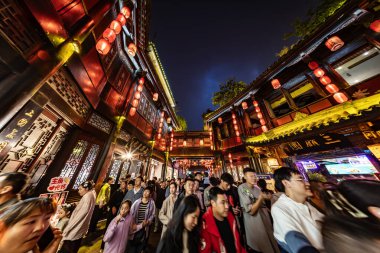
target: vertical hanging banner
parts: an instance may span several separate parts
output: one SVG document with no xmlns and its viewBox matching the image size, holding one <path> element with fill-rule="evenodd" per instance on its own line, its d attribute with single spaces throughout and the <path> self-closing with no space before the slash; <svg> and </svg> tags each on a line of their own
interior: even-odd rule
<svg viewBox="0 0 380 253">
<path fill-rule="evenodd" d="M 0 161 L 4 158 L 11 148 L 15 146 L 21 137 L 43 110 L 42 108 L 32 101 L 29 101 L 14 117 L 0 133 Z"/>
</svg>

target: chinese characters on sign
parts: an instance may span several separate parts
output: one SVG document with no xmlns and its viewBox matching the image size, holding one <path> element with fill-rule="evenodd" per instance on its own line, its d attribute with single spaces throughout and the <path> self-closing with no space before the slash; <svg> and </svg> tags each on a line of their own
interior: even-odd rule
<svg viewBox="0 0 380 253">
<path fill-rule="evenodd" d="M 61 205 L 65 203 L 67 197 L 69 192 L 67 191 L 62 191 L 64 192 L 48 193 L 44 193 L 39 195 L 40 198 L 48 198 L 53 200 L 57 205 Z"/>
<path fill-rule="evenodd" d="M 66 190 L 66 189 L 70 182 L 70 178 L 66 177 L 53 177 L 55 178 L 51 178 L 50 183 L 47 189 L 49 193 L 50 192 L 58 192 Z"/>
<path fill-rule="evenodd" d="M 0 134 L 0 159 L 4 157 L 11 148 L 16 144 L 27 129 L 31 126 L 34 121 L 42 111 L 42 108 L 30 100 L 24 107 L 21 111 L 17 113 L 13 120 L 9 122 L 5 128 Z"/>
</svg>

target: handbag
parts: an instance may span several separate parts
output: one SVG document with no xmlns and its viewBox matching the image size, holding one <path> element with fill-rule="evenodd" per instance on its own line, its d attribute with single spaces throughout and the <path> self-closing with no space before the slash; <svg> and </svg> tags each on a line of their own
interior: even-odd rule
<svg viewBox="0 0 380 253">
<path fill-rule="evenodd" d="M 137 245 L 143 243 L 145 239 L 146 235 L 146 233 L 145 229 L 142 229 L 140 230 L 135 233 L 134 232 L 134 237 L 131 242 L 133 245 Z"/>
</svg>

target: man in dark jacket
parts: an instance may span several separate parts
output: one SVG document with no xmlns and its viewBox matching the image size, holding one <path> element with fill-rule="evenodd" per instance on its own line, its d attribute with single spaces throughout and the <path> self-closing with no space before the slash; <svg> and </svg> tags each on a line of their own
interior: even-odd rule
<svg viewBox="0 0 380 253">
<path fill-rule="evenodd" d="M 174 213 L 183 199 L 187 196 L 194 194 L 194 179 L 193 179 L 189 177 L 185 179 L 184 190 L 182 193 L 180 193 L 174 205 L 173 212 Z"/>
</svg>

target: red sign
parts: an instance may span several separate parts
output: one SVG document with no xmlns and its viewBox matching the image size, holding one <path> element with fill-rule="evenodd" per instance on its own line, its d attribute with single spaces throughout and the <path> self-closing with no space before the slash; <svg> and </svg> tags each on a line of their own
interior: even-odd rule
<svg viewBox="0 0 380 253">
<path fill-rule="evenodd" d="M 58 192 L 66 190 L 67 187 L 70 181 L 70 178 L 66 177 L 53 177 L 55 178 L 51 178 L 50 183 L 47 189 L 48 192 Z"/>
<path fill-rule="evenodd" d="M 58 204 L 56 205 L 61 205 L 65 203 L 67 197 L 69 192 L 67 191 L 63 191 L 65 192 L 50 193 L 46 193 L 40 194 L 39 198 L 48 198 L 53 199 L 54 202 Z"/>
</svg>

